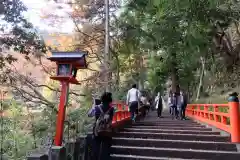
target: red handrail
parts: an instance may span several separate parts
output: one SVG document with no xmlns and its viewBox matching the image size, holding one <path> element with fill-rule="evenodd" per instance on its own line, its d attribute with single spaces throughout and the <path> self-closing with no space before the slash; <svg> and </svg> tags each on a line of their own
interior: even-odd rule
<svg viewBox="0 0 240 160">
<path fill-rule="evenodd" d="M 115 126 L 116 126 L 123 123 L 124 121 L 129 120 L 130 120 L 130 114 L 128 105 L 122 102 L 115 102 L 111 104 L 113 105 L 111 106 L 115 107 L 116 110 L 114 116 L 113 115 L 112 125 Z"/>
<path fill-rule="evenodd" d="M 188 105 L 186 109 L 186 115 L 191 118 L 194 119 L 198 120 L 202 122 L 213 126 L 227 132 L 231 134 L 231 141 L 233 142 L 240 143 L 240 120 L 239 103 L 237 102 L 230 102 L 227 104 L 188 104 Z"/>
</svg>

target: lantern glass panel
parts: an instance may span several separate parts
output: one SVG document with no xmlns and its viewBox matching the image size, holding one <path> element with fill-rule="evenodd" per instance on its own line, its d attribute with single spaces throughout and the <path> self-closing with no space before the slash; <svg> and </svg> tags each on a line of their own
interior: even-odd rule
<svg viewBox="0 0 240 160">
<path fill-rule="evenodd" d="M 77 69 L 75 68 L 73 68 L 72 71 L 72 75 L 75 79 L 77 74 Z"/>
<path fill-rule="evenodd" d="M 71 71 L 70 70 L 70 64 L 58 64 L 58 75 L 61 76 L 65 76 L 70 75 Z"/>
</svg>

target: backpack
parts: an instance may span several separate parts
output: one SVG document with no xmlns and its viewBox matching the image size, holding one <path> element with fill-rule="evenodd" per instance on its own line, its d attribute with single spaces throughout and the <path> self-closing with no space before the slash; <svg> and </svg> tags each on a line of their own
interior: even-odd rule
<svg viewBox="0 0 240 160">
<path fill-rule="evenodd" d="M 110 114 L 109 113 L 112 108 L 108 109 L 108 111 L 104 113 L 102 109 L 102 105 L 99 105 L 95 107 L 98 107 L 101 113 L 97 120 L 96 119 L 95 126 L 93 132 L 94 135 L 97 136 L 104 134 L 107 136 L 112 132 L 111 127 L 112 122 L 110 116 Z"/>
<path fill-rule="evenodd" d="M 140 103 L 143 105 L 147 105 L 147 98 L 142 96 L 140 100 Z"/>
</svg>

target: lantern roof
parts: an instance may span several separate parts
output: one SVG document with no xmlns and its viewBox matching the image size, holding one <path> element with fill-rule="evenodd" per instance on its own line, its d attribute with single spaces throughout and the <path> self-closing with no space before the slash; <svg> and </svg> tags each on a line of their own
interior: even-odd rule
<svg viewBox="0 0 240 160">
<path fill-rule="evenodd" d="M 49 60 L 54 61 L 71 61 L 78 60 L 82 58 L 85 58 L 85 54 L 86 56 L 87 52 L 80 51 L 72 52 L 68 52 L 54 51 L 50 57 L 48 57 Z"/>
</svg>

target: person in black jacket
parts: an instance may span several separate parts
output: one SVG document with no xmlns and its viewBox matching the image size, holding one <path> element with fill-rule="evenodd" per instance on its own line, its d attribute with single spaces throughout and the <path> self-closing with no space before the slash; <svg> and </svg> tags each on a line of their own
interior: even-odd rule
<svg viewBox="0 0 240 160">
<path fill-rule="evenodd" d="M 185 113 L 185 112 L 187 105 L 188 101 L 187 96 L 182 90 L 180 93 L 180 95 L 182 100 L 180 101 L 182 101 L 181 108 L 180 112 L 181 120 L 186 120 Z"/>
</svg>

